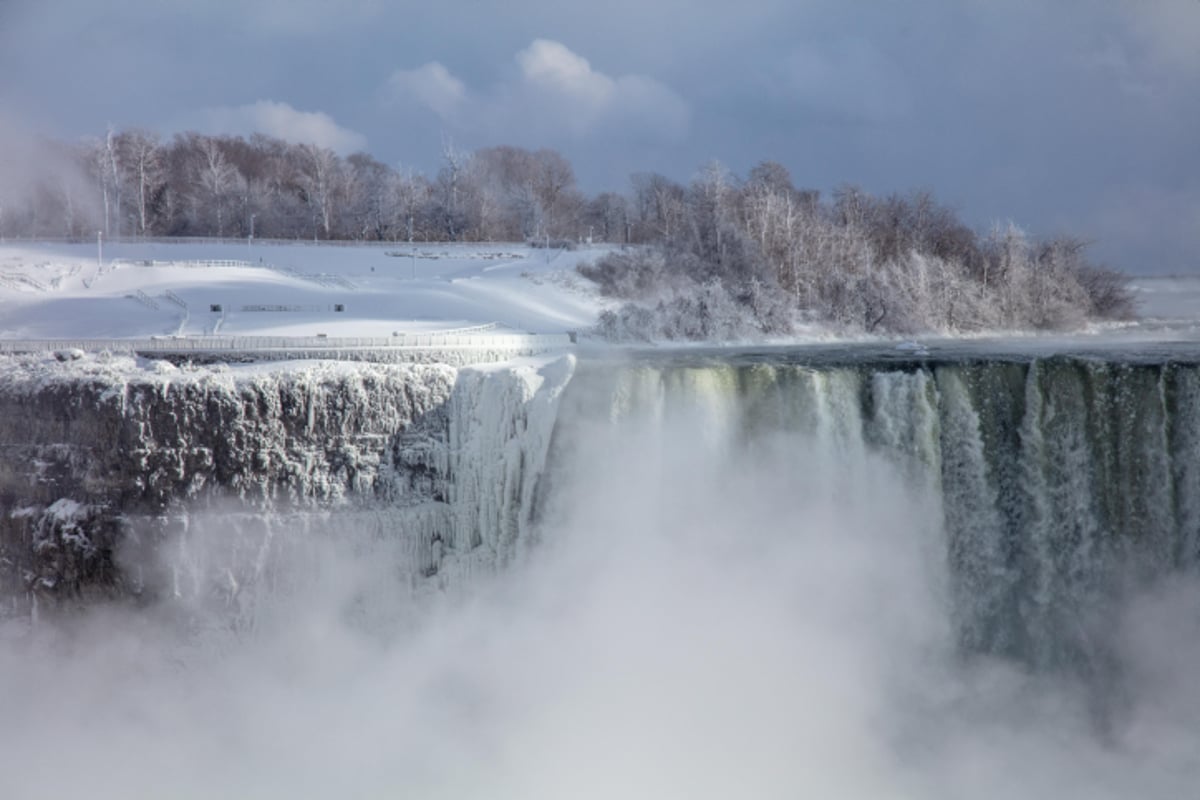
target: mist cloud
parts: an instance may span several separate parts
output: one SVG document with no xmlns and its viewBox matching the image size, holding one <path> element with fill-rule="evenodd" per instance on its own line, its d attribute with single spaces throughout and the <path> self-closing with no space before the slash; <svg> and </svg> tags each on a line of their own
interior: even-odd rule
<svg viewBox="0 0 1200 800">
<path fill-rule="evenodd" d="M 0 654 L 0 757 L 9 796 L 244 796 L 263 797 L 392 796 L 521 798 L 877 796 L 927 798 L 1058 796 L 1174 798 L 1188 794 L 1197 775 L 1195 714 L 1200 697 L 1192 650 L 1196 593 L 1188 583 L 1162 585 L 1133 603 L 1113 627 L 1128 669 L 1110 734 L 1098 734 L 1085 687 L 1060 678 L 1032 676 L 1003 662 L 961 659 L 948 626 L 935 505 L 892 464 L 802 437 L 775 437 L 743 450 L 712 423 L 721 418 L 701 403 L 667 423 L 584 423 L 570 433 L 577 457 L 560 462 L 542 544 L 526 561 L 455 596 L 414 598 L 396 575 L 404 556 L 399 541 L 368 540 L 336 527 L 313 539 L 273 544 L 273 573 L 249 618 L 198 594 L 132 613 L 99 609 L 63 629 L 44 626 L 32 636 L 7 630 Z M 236 533 L 225 516 L 193 520 L 193 551 L 168 554 L 167 568 L 203 565 L 214 579 Z"/>
<path fill-rule="evenodd" d="M 301 111 L 282 101 L 260 100 L 254 103 L 235 107 L 209 108 L 186 116 L 181 127 L 194 128 L 202 133 L 249 136 L 254 133 L 263 133 L 292 143 L 311 144 L 330 149 L 342 155 L 364 150 L 367 145 L 366 136 L 341 126 L 328 114 L 320 111 Z"/>
</svg>

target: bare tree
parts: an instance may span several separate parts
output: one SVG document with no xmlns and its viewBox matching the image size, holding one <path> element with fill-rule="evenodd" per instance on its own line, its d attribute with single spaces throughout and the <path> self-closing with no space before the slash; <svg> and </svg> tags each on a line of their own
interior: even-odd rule
<svg viewBox="0 0 1200 800">
<path fill-rule="evenodd" d="M 120 218 L 120 171 L 114 129 L 110 126 L 104 139 L 91 141 L 87 146 L 90 154 L 89 161 L 92 175 L 98 186 L 102 202 L 103 214 L 103 229 L 105 236 L 110 238 L 114 235 L 113 222 Z"/>
<path fill-rule="evenodd" d="M 631 177 L 634 194 L 634 220 L 638 231 L 634 241 L 669 241 L 680 232 L 686 216 L 686 191 L 683 186 L 657 173 L 638 173 Z"/>
<path fill-rule="evenodd" d="M 118 147 L 122 155 L 122 162 L 125 172 L 125 180 L 130 186 L 135 198 L 134 223 L 139 236 L 149 235 L 151 224 L 151 200 L 161 181 L 162 173 L 161 151 L 158 134 L 136 129 L 122 132 L 118 138 Z"/>
<path fill-rule="evenodd" d="M 195 184 L 202 210 L 210 214 L 215 226 L 213 231 L 217 237 L 225 236 L 225 226 L 238 189 L 243 180 L 235 167 L 228 162 L 217 140 L 210 137 L 198 137 L 199 155 L 194 167 L 195 171 Z"/>
<path fill-rule="evenodd" d="M 352 238 L 383 240 L 391 238 L 391 231 L 397 220 L 397 214 L 394 206 L 396 199 L 392 184 L 396 176 L 387 166 L 364 153 L 355 153 L 346 160 L 347 177 L 345 190 L 346 216 L 349 221 L 349 231 Z"/>
<path fill-rule="evenodd" d="M 1011 225 L 980 237 L 927 191 L 874 197 L 858 187 L 844 186 L 825 203 L 817 191 L 797 189 L 786 167 L 770 161 L 753 166 L 744 182 L 715 161 L 701 168 L 688 187 L 653 172 L 633 175 L 628 197 L 608 192 L 588 199 L 579 192 L 571 162 L 556 150 L 498 146 L 466 154 L 445 141 L 436 179 L 394 169 L 361 152 L 344 159 L 324 147 L 291 144 L 258 134 L 248 138 L 178 134 L 166 145 L 152 131 L 108 129 L 106 136 L 81 147 L 48 145 L 41 176 L 18 187 L 4 186 L 0 234 L 82 233 L 96 221 L 113 238 L 126 229 L 138 233 L 247 235 L 256 219 L 258 235 L 395 240 L 515 240 L 582 239 L 650 245 L 655 252 L 636 251 L 606 260 L 588 273 L 608 291 L 631 300 L 638 292 L 658 297 L 670 319 L 622 311 L 622 325 L 682 333 L 738 329 L 726 316 L 739 307 L 749 310 L 757 330 L 787 330 L 789 313 L 865 329 L 954 331 L 973 326 L 1056 327 L 1075 325 L 1087 316 L 1117 316 L 1131 313 L 1130 294 L 1118 273 L 1089 264 L 1083 241 L 1066 238 L 1035 240 Z"/>
<path fill-rule="evenodd" d="M 533 165 L 532 188 L 542 212 L 542 234 L 557 238 L 571 238 L 582 203 L 576 190 L 576 181 L 573 169 L 569 161 L 555 150 L 542 148 L 532 154 Z"/>
<path fill-rule="evenodd" d="M 629 202 L 624 196 L 611 192 L 603 192 L 587 203 L 583 215 L 582 223 L 588 227 L 588 236 L 599 241 L 629 243 Z"/>
<path fill-rule="evenodd" d="M 473 220 L 469 212 L 468 198 L 476 194 L 477 187 L 472 183 L 471 165 L 472 155 L 458 150 L 449 139 L 442 142 L 443 165 L 437 177 L 438 208 L 436 214 L 440 221 L 441 236 L 452 241 L 459 241 L 477 220 Z"/>
<path fill-rule="evenodd" d="M 341 161 L 332 150 L 307 143 L 299 148 L 304 155 L 301 174 L 306 198 L 314 219 L 314 239 L 320 231 L 326 239 L 331 238 L 338 201 L 345 188 Z"/>
</svg>

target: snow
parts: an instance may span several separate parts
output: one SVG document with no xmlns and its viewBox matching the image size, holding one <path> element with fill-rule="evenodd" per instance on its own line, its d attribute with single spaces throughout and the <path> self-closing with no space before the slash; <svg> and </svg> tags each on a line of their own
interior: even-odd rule
<svg viewBox="0 0 1200 800">
<path fill-rule="evenodd" d="M 561 333 L 591 326 L 603 304 L 589 284 L 574 272 L 578 263 L 599 257 L 603 249 L 545 250 L 507 243 L 474 245 L 266 243 L 257 240 L 252 243 L 152 241 L 104 244 L 101 259 L 96 242 L 0 244 L 0 339 L 93 339 L 185 335 L 387 337 L 397 333 L 428 333 L 498 322 L 501 332 Z"/>
<path fill-rule="evenodd" d="M 96 243 L 0 243 L 0 339 L 123 339 L 178 336 L 267 337 L 383 337 L 451 331 L 496 323 L 495 334 L 522 332 L 556 334 L 588 328 L 611 302 L 598 296 L 594 286 L 576 273 L 576 265 L 602 256 L 608 245 L 554 251 L 509 243 L 461 244 L 255 242 L 161 240 L 104 244 L 100 259 Z M 1143 319 L 1137 323 L 1092 325 L 1084 336 L 1200 337 L 1200 276 L 1138 278 L 1131 284 Z M 848 337 L 820 326 L 800 325 L 789 342 L 827 342 Z M 970 338 L 1012 336 L 1012 332 L 988 332 Z M 877 342 L 875 335 L 848 338 Z"/>
<path fill-rule="evenodd" d="M 67 498 L 61 498 L 55 502 L 47 509 L 47 513 L 51 516 L 63 520 L 74 520 L 86 513 L 86 507 L 74 500 Z"/>
</svg>

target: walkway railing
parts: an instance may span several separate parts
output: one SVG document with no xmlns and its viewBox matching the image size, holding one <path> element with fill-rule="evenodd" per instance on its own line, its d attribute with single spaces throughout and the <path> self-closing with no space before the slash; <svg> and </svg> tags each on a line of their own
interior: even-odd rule
<svg viewBox="0 0 1200 800">
<path fill-rule="evenodd" d="M 0 353 L 50 352 L 75 349 L 91 352 L 105 351 L 128 353 L 226 353 L 249 354 L 271 351 L 330 351 L 465 348 L 530 352 L 567 348 L 573 344 L 573 336 L 569 334 L 503 334 L 454 332 L 448 333 L 398 333 L 389 337 L 332 337 L 322 336 L 300 337 L 238 336 L 170 336 L 130 339 L 46 339 L 0 340 Z"/>
</svg>

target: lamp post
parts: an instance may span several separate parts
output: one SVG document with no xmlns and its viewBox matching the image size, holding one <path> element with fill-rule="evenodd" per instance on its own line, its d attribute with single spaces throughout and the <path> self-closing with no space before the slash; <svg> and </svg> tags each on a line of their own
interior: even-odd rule
<svg viewBox="0 0 1200 800">
<path fill-rule="evenodd" d="M 102 267 L 102 243 L 103 231 L 98 230 L 97 233 L 98 255 L 98 269 Z"/>
</svg>

